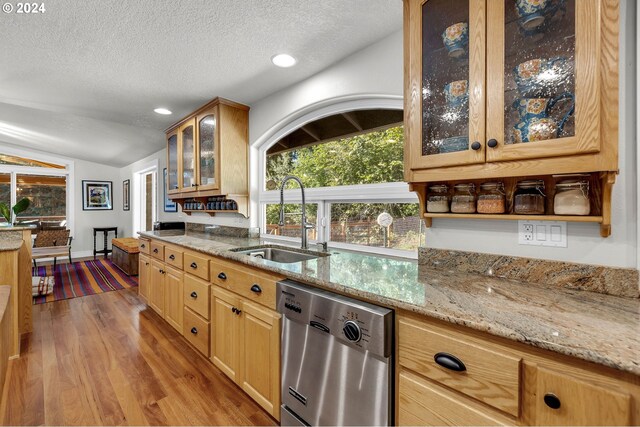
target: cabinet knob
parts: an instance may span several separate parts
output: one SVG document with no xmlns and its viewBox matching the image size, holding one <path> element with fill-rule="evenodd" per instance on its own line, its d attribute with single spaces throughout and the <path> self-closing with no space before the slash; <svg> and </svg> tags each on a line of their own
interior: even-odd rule
<svg viewBox="0 0 640 427">
<path fill-rule="evenodd" d="M 232 307 L 231 311 L 234 313 L 238 310 L 236 309 L 238 308 Z"/>
<path fill-rule="evenodd" d="M 487 143 L 487 144 L 490 148 L 494 148 L 498 145 L 498 141 L 495 139 L 489 139 Z"/>
<path fill-rule="evenodd" d="M 471 148 L 476 151 L 479 150 L 480 150 L 481 146 L 480 142 L 476 141 L 471 144 Z"/>
<path fill-rule="evenodd" d="M 175 254 L 174 256 L 173 254 L 169 256 L 170 261 L 171 260 L 175 260 Z"/>
<path fill-rule="evenodd" d="M 145 265 L 147 266 L 150 264 L 147 262 L 145 262 Z"/>
<path fill-rule="evenodd" d="M 240 315 L 242 311 L 240 309 L 236 309 L 236 315 Z"/>
<path fill-rule="evenodd" d="M 261 287 L 257 284 L 253 284 L 250 289 L 252 292 L 260 294 L 262 292 Z"/>
<path fill-rule="evenodd" d="M 447 369 L 458 372 L 462 372 L 466 370 L 466 367 L 462 361 L 456 357 L 448 353 L 440 352 L 434 355 L 434 359 L 437 364 Z"/>
<path fill-rule="evenodd" d="M 196 262 L 192 262 L 190 266 L 191 268 L 196 269 L 197 269 L 197 264 Z"/>
<path fill-rule="evenodd" d="M 222 280 L 226 280 L 227 278 L 226 274 L 224 272 L 220 272 L 217 277 Z"/>
<path fill-rule="evenodd" d="M 157 254 L 158 253 L 158 249 L 156 248 L 152 251 Z"/>
<path fill-rule="evenodd" d="M 555 394 L 551 393 L 548 393 L 544 395 L 544 401 L 547 406 L 552 409 L 559 409 L 561 405 L 561 401 L 560 400 Z"/>
<path fill-rule="evenodd" d="M 195 335 L 197 335 L 198 331 L 196 327 L 192 327 L 191 329 L 191 333 Z"/>
<path fill-rule="evenodd" d="M 192 298 L 197 299 L 198 296 L 196 291 L 193 291 L 190 295 Z"/>
<path fill-rule="evenodd" d="M 141 244 L 140 246 L 141 248 L 145 248 L 147 246 L 145 244 Z"/>
<path fill-rule="evenodd" d="M 159 272 L 160 274 L 164 274 L 164 270 L 160 269 Z"/>
</svg>

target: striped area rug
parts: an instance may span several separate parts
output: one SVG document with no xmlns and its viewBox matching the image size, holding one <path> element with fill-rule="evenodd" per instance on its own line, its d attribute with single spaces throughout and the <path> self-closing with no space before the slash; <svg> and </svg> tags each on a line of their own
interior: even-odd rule
<svg viewBox="0 0 640 427">
<path fill-rule="evenodd" d="M 138 286 L 138 278 L 129 276 L 116 267 L 110 260 L 100 259 L 62 264 L 58 264 L 54 273 L 51 265 L 38 267 L 31 272 L 35 276 L 55 276 L 54 292 L 52 294 L 33 298 L 33 303 L 38 304 L 96 294 Z"/>
</svg>

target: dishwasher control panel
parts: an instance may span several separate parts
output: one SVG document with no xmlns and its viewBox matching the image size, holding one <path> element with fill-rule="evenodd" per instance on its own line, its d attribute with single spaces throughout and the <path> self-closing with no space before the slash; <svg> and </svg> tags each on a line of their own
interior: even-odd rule
<svg viewBox="0 0 640 427">
<path fill-rule="evenodd" d="M 325 333 L 331 334 L 348 344 L 363 350 L 369 351 L 382 357 L 388 357 L 392 351 L 391 333 L 389 333 L 393 325 L 393 311 L 385 308 L 288 280 L 278 281 L 276 300 L 277 310 L 289 319 L 304 324 L 309 325 Z"/>
</svg>

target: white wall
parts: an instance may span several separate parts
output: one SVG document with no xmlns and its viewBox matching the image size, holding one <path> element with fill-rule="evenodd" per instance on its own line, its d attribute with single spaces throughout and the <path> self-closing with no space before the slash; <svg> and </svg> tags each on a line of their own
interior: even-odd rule
<svg viewBox="0 0 640 427">
<path fill-rule="evenodd" d="M 436 219 L 427 233 L 427 246 L 439 248 L 463 250 L 625 267 L 636 267 L 638 258 L 637 243 L 637 207 L 638 189 L 636 181 L 635 84 L 635 2 L 621 2 L 620 103 L 620 174 L 614 187 L 612 220 L 613 236 L 600 238 L 598 224 L 568 223 L 568 248 L 546 248 L 517 245 L 517 221 L 452 220 Z M 403 95 L 402 34 L 397 33 L 304 81 L 265 98 L 251 106 L 250 115 L 251 164 L 251 197 L 254 202 L 251 221 L 257 227 L 257 208 L 258 164 L 257 147 L 287 124 L 310 110 L 353 97 L 376 94 L 398 97 Z"/>
</svg>

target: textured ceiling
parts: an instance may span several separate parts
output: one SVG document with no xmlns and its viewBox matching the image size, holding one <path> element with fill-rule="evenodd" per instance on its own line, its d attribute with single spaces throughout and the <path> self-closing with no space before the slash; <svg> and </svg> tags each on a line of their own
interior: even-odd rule
<svg viewBox="0 0 640 427">
<path fill-rule="evenodd" d="M 249 104 L 310 76 L 345 57 L 399 30 L 402 25 L 402 3 L 398 0 L 87 0 L 55 0 L 46 3 L 46 13 L 37 15 L 3 14 L 0 78 L 0 142 L 118 166 L 126 165 L 158 150 L 164 146 L 162 129 L 217 95 Z M 285 51 L 299 59 L 298 65 L 289 69 L 278 69 L 271 64 L 270 56 Z M 160 105 L 174 111 L 173 116 L 159 116 L 152 111 Z"/>
</svg>

